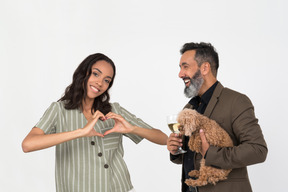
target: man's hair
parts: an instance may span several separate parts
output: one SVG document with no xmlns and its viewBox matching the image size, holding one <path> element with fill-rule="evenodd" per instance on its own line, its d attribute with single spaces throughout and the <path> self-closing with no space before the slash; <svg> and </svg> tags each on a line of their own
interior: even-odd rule
<svg viewBox="0 0 288 192">
<path fill-rule="evenodd" d="M 190 50 L 194 50 L 196 51 L 195 56 L 195 58 L 194 58 L 197 63 L 199 67 L 205 62 L 207 62 L 209 63 L 211 67 L 212 73 L 215 77 L 217 76 L 217 72 L 219 67 L 219 59 L 218 54 L 214 47 L 209 43 L 199 42 L 201 43 L 196 43 L 190 42 L 192 43 L 187 43 L 183 45 L 182 49 L 180 51 L 181 54 L 185 53 L 185 52 Z"/>
<path fill-rule="evenodd" d="M 59 101 L 64 101 L 65 103 L 65 109 L 78 109 L 83 107 L 82 104 L 83 99 L 85 99 L 87 94 L 87 82 L 92 72 L 92 65 L 93 65 L 98 61 L 99 61 L 103 60 L 107 62 L 112 66 L 114 74 L 110 83 L 107 90 L 101 95 L 95 98 L 93 105 L 91 109 L 91 113 L 94 109 L 94 111 L 98 110 L 105 114 L 111 111 L 111 106 L 109 102 L 110 98 L 110 96 L 108 92 L 112 85 L 116 74 L 116 69 L 114 63 L 110 58 L 105 55 L 101 53 L 98 53 L 90 55 L 82 61 L 75 71 L 73 75 L 73 80 L 72 82 L 66 89 L 63 97 L 58 100 Z"/>
</svg>

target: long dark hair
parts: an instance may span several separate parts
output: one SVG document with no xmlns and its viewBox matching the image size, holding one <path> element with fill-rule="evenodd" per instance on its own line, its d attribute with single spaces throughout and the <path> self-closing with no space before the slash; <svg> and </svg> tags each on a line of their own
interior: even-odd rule
<svg viewBox="0 0 288 192">
<path fill-rule="evenodd" d="M 98 110 L 105 114 L 111 111 L 111 106 L 109 102 L 110 98 L 108 91 L 111 87 L 113 84 L 114 79 L 116 74 L 116 69 L 114 63 L 110 58 L 105 55 L 101 53 L 97 53 L 90 55 L 82 61 L 75 71 L 73 75 L 73 80 L 72 82 L 65 90 L 64 96 L 57 101 L 64 101 L 65 109 L 76 109 L 80 108 L 81 109 L 83 108 L 82 103 L 83 99 L 85 99 L 87 94 L 87 82 L 90 76 L 92 71 L 91 69 L 94 64 L 98 61 L 103 60 L 107 62 L 112 66 L 114 73 L 114 74 L 110 83 L 107 90 L 102 94 L 99 96 L 95 98 L 93 105 L 91 109 L 91 112 Z"/>
</svg>

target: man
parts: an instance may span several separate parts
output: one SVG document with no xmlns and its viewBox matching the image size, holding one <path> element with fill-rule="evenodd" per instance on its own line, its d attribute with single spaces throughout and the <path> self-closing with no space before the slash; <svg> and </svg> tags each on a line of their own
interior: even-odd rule
<svg viewBox="0 0 288 192">
<path fill-rule="evenodd" d="M 167 140 L 167 148 L 170 152 L 170 157 L 171 161 L 178 164 L 182 164 L 182 192 L 194 191 L 205 192 L 250 192 L 252 191 L 248 176 L 247 167 L 249 165 L 264 162 L 266 158 L 268 150 L 260 127 L 254 113 L 254 108 L 248 97 L 242 94 L 227 88 L 224 88 L 221 83 L 217 81 L 217 72 L 219 65 L 218 54 L 212 45 L 208 43 L 186 43 L 181 50 L 180 69 L 179 76 L 185 82 L 185 88 L 184 92 L 187 97 L 192 98 L 184 108 L 189 108 L 194 109 L 219 123 L 223 129 L 225 129 L 233 140 L 234 147 L 230 148 L 221 148 L 209 145 L 206 140 L 204 132 L 200 131 L 202 143 L 202 152 L 198 154 L 191 151 L 187 145 L 189 137 L 178 138 L 176 134 L 172 133 Z M 214 185 L 210 184 L 200 187 L 190 187 L 185 184 L 185 179 L 189 178 L 188 173 L 194 169 L 199 170 L 199 163 L 203 156 L 206 160 L 206 165 L 224 169 L 233 169 L 229 175 L 227 180 L 221 181 Z M 183 148 L 188 152 L 181 155 L 173 155 L 182 144 L 183 140 Z"/>
</svg>

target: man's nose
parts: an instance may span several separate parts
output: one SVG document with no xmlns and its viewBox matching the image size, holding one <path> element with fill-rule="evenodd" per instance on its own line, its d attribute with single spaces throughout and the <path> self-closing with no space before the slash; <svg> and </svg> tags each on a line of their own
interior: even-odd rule
<svg viewBox="0 0 288 192">
<path fill-rule="evenodd" d="M 180 78 L 186 77 L 185 76 L 182 70 L 180 70 L 178 76 Z"/>
</svg>

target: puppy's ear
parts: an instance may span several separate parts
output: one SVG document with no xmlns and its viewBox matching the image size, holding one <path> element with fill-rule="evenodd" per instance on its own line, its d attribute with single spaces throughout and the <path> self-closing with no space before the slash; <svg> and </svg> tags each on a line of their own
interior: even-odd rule
<svg viewBox="0 0 288 192">
<path fill-rule="evenodd" d="M 200 126 L 201 120 L 200 121 L 201 117 L 198 115 L 196 116 L 195 117 L 195 126 L 198 127 Z"/>
<path fill-rule="evenodd" d="M 185 133 L 183 133 L 187 136 L 191 135 L 192 124 L 191 119 L 191 109 L 183 109 L 178 115 L 177 120 L 180 125 L 183 126 L 182 131 L 183 129 Z"/>
<path fill-rule="evenodd" d="M 183 116 L 182 112 L 180 112 L 177 117 L 177 122 L 181 125 L 185 124 L 183 122 Z"/>
<path fill-rule="evenodd" d="M 177 117 L 177 121 L 179 124 L 184 125 L 186 122 L 186 118 L 187 114 L 186 116 L 186 110 L 185 109 L 181 111 L 180 111 Z"/>
<path fill-rule="evenodd" d="M 194 125 L 195 127 L 194 128 L 196 129 L 200 126 L 201 122 L 201 114 L 200 114 L 195 110 L 192 111 L 194 112 L 190 115 L 193 117 L 194 121 Z"/>
</svg>

